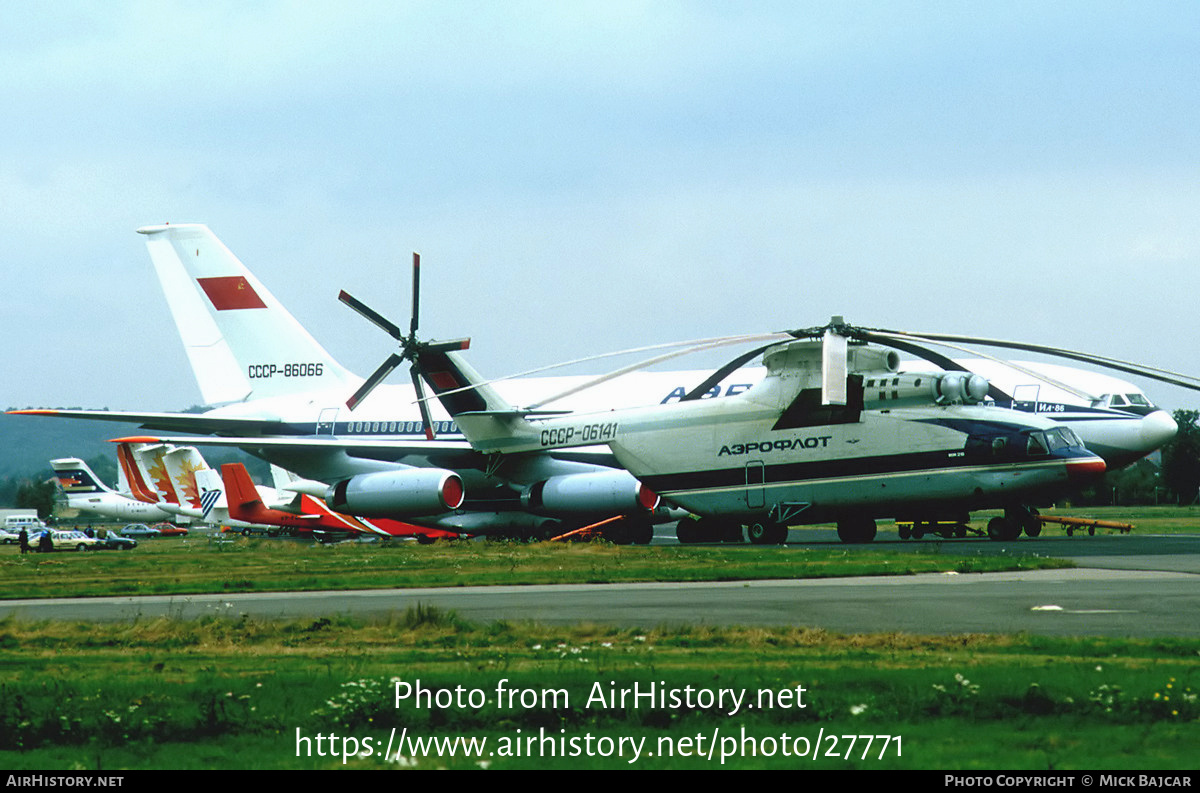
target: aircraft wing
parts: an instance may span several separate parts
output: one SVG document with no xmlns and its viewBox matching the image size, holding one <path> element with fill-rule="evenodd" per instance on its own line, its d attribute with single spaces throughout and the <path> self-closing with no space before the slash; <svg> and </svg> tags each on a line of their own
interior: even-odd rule
<svg viewBox="0 0 1200 793">
<path fill-rule="evenodd" d="M 200 434 L 245 434 L 278 432 L 282 423 L 278 420 L 272 419 L 229 417 L 212 417 L 200 414 L 176 413 L 155 413 L 89 410 L 39 409 L 7 410 L 12 415 L 28 415 L 83 419 L 138 424 L 144 429 L 172 432 L 192 432 Z M 188 439 L 189 443 L 195 444 L 192 439 Z"/>
<path fill-rule="evenodd" d="M 406 441 L 352 437 L 324 437 L 310 436 L 290 438 L 247 436 L 171 437 L 157 436 L 134 436 L 111 439 L 119 443 L 165 443 L 178 445 L 234 447 L 268 460 L 286 459 L 288 466 L 295 470 L 303 469 L 303 477 L 319 480 L 342 477 L 337 472 L 349 457 L 408 465 L 429 465 L 454 469 L 480 467 L 480 457 L 463 438 L 428 440 L 423 438 Z M 566 450 L 552 455 L 558 459 L 615 468 L 616 462 L 607 446 L 598 446 Z"/>
<path fill-rule="evenodd" d="M 429 441 L 422 438 L 408 443 L 391 439 L 367 439 L 348 437 L 321 437 L 313 436 L 295 437 L 227 436 L 193 437 L 189 436 L 173 437 L 155 435 L 151 436 L 132 436 L 110 439 L 117 443 L 166 443 L 180 445 L 241 447 L 258 449 L 335 450 L 350 452 L 354 450 L 375 450 L 381 452 L 423 454 L 432 451 L 469 451 L 470 447 L 465 440 Z"/>
</svg>

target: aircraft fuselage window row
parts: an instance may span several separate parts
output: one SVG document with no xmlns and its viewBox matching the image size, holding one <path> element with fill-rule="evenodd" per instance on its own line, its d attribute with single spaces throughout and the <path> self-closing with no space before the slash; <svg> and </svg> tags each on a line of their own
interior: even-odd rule
<svg viewBox="0 0 1200 793">
<path fill-rule="evenodd" d="M 378 433 L 391 434 L 424 434 L 424 429 L 422 423 L 418 421 L 400 421 L 398 422 L 347 422 L 347 430 L 348 434 L 374 434 Z M 458 432 L 458 429 L 453 421 L 433 421 L 434 432 L 441 434 Z"/>
</svg>

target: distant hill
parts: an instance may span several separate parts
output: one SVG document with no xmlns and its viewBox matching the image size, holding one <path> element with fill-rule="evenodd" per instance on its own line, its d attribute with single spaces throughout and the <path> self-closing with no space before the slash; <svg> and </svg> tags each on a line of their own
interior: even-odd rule
<svg viewBox="0 0 1200 793">
<path fill-rule="evenodd" d="M 51 475 L 49 460 L 60 457 L 77 457 L 85 459 L 99 455 L 115 457 L 115 446 L 108 439 L 144 432 L 135 424 L 19 416 L 0 414 L 0 476 L 37 476 L 42 479 Z"/>
<path fill-rule="evenodd" d="M 15 480 L 45 480 L 53 474 L 48 460 L 63 457 L 77 457 L 87 461 L 100 457 L 106 462 L 92 467 L 106 484 L 113 485 L 116 479 L 116 447 L 108 439 L 144 433 L 136 424 L 8 415 L 0 412 L 0 502 L 9 500 L 13 488 L 3 486 Z M 222 462 L 240 461 L 245 463 L 253 478 L 260 483 L 269 483 L 269 468 L 265 462 L 233 449 L 206 448 L 201 451 L 211 466 L 218 467 Z M 0 507 L 12 505 L 0 503 Z"/>
</svg>

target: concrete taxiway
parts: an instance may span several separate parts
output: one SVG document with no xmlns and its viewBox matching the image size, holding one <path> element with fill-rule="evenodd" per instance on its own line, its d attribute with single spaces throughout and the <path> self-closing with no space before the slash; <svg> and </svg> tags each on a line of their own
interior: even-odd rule
<svg viewBox="0 0 1200 793">
<path fill-rule="evenodd" d="M 187 618 L 208 615 L 246 615 L 257 618 L 305 618 L 344 614 L 379 617 L 420 603 L 450 610 L 469 620 L 533 620 L 551 624 L 595 622 L 645 627 L 679 624 L 789 625 L 822 628 L 842 633 L 895 631 L 938 634 L 1023 632 L 1044 635 L 1094 635 L 1131 637 L 1200 636 L 1200 536 L 1177 535 L 1160 537 L 1126 536 L 1026 539 L 1011 544 L 980 541 L 882 542 L 874 547 L 907 550 L 921 547 L 940 554 L 1032 553 L 1073 558 L 1077 569 L 977 574 L 939 574 L 811 580 L 780 580 L 747 582 L 475 587 L 323 592 L 11 600 L 0 603 L 0 618 L 111 621 L 164 616 Z M 817 532 L 792 532 L 792 545 L 780 548 L 781 553 L 830 541 Z"/>
</svg>

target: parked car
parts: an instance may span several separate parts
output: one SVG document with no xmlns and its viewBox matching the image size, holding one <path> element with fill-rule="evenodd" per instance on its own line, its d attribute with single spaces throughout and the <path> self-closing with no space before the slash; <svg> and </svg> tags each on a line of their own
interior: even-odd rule
<svg viewBox="0 0 1200 793">
<path fill-rule="evenodd" d="M 97 543 L 94 547 L 99 550 L 127 550 L 137 547 L 137 541 L 127 537 L 123 537 L 110 530 L 105 537 L 98 539 Z"/>
<path fill-rule="evenodd" d="M 17 544 L 19 541 L 19 530 L 15 530 L 11 531 L 7 529 L 0 527 L 0 544 Z"/>
<path fill-rule="evenodd" d="M 119 534 L 124 537 L 137 537 L 150 538 L 160 536 L 160 531 L 145 524 L 136 523 L 126 525 L 120 530 Z"/>
<path fill-rule="evenodd" d="M 169 523 L 164 522 L 160 522 L 151 527 L 159 532 L 161 536 L 165 537 L 174 536 L 186 536 L 189 531 L 185 528 L 179 527 Z"/>
<path fill-rule="evenodd" d="M 84 551 L 95 547 L 100 541 L 87 535 L 81 531 L 70 531 L 49 530 L 30 537 L 30 546 L 36 549 L 41 549 L 42 535 L 49 534 L 53 550 L 73 550 Z"/>
</svg>

